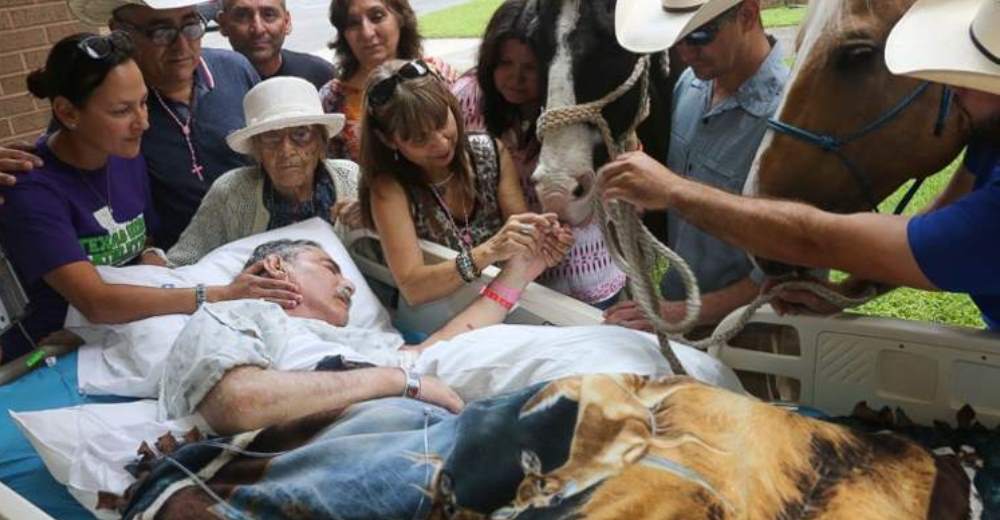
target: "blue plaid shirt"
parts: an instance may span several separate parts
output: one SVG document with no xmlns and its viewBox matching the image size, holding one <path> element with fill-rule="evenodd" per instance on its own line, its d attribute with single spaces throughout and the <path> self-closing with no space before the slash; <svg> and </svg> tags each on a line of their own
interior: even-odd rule
<svg viewBox="0 0 1000 520">
<path fill-rule="evenodd" d="M 767 121 L 776 111 L 790 71 L 783 62 L 780 44 L 775 42 L 770 53 L 756 73 L 739 87 L 736 93 L 715 106 L 710 106 L 715 82 L 698 80 L 690 67 L 680 77 L 674 91 L 669 155 L 666 164 L 674 172 L 706 184 L 735 193 L 741 192 L 757 149 L 767 129 Z M 702 293 L 713 292 L 727 287 L 751 274 L 753 267 L 745 253 L 702 231 L 672 212 L 667 212 L 669 245 L 687 260 L 697 277 Z M 670 270 L 661 282 L 662 293 L 667 300 L 682 300 L 685 293 L 682 281 L 675 270 Z M 759 281 L 761 273 L 755 273 L 754 280 Z"/>
</svg>

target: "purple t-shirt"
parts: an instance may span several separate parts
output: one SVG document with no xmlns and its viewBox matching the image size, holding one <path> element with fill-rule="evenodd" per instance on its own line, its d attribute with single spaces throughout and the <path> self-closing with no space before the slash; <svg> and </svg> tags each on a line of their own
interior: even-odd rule
<svg viewBox="0 0 1000 520">
<path fill-rule="evenodd" d="M 37 142 L 37 152 L 46 165 L 19 177 L 15 187 L 3 191 L 6 202 L 0 209 L 0 238 L 31 301 L 30 313 L 22 323 L 35 341 L 63 327 L 67 309 L 67 301 L 44 282 L 43 276 L 60 267 L 79 261 L 89 261 L 96 265 L 123 265 L 137 257 L 144 247 L 149 229 L 155 226 L 145 162 L 141 155 L 134 159 L 111 157 L 107 167 L 96 171 L 83 171 L 62 162 L 50 151 L 44 137 Z M 29 351 L 29 343 L 14 329 L 0 339 L 5 362 Z"/>
</svg>

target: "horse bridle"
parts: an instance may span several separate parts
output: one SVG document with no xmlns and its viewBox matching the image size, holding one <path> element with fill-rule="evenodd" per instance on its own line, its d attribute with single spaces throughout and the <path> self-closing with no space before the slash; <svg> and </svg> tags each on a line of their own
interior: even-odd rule
<svg viewBox="0 0 1000 520">
<path fill-rule="evenodd" d="M 918 86 L 893 107 L 860 130 L 843 137 L 815 132 L 783 122 L 776 118 L 769 119 L 768 126 L 774 130 L 818 147 L 837 156 L 857 182 L 872 210 L 877 212 L 878 202 L 874 195 L 870 176 L 866 175 L 843 151 L 843 147 L 887 125 L 908 108 L 929 89 L 931 82 L 922 82 Z M 943 86 L 938 115 L 933 132 L 934 136 L 938 137 L 942 135 L 950 110 L 952 98 L 952 90 Z M 893 214 L 901 214 L 923 183 L 925 178 L 916 180 L 894 209 Z"/>
<path fill-rule="evenodd" d="M 638 84 L 640 96 L 640 106 L 629 128 L 625 130 L 625 135 L 631 135 L 649 114 L 650 104 L 648 92 L 650 58 L 647 54 L 638 58 L 629 77 L 616 88 L 600 99 L 580 104 L 544 109 L 538 119 L 536 132 L 539 140 L 543 140 L 547 133 L 558 128 L 583 123 L 593 124 L 599 130 L 610 157 L 613 160 L 617 155 L 628 148 L 627 139 L 622 143 L 616 141 L 602 112 L 605 107 L 623 96 Z"/>
</svg>

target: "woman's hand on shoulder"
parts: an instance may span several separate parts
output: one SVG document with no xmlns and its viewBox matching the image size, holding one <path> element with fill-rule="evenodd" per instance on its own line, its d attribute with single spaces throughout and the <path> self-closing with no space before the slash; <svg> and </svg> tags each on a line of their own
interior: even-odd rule
<svg viewBox="0 0 1000 520">
<path fill-rule="evenodd" d="M 11 186 L 15 185 L 17 181 L 15 174 L 21 174 L 43 166 L 43 162 L 41 158 L 33 154 L 35 150 L 34 146 L 24 143 L 19 143 L 5 147 L 0 147 L 0 187 Z M 4 200 L 2 195 L 0 195 L 0 204 L 3 204 Z"/>
</svg>

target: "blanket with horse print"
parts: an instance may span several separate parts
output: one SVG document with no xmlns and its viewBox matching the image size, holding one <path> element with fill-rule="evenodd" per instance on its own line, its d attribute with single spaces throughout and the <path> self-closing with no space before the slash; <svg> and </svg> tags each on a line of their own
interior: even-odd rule
<svg viewBox="0 0 1000 520">
<path fill-rule="evenodd" d="M 969 518 L 970 481 L 953 455 L 937 456 L 911 441 L 889 432 L 869 433 L 814 419 L 682 377 L 655 379 L 624 375 L 593 375 L 563 379 L 471 404 L 457 416 L 421 402 L 397 398 L 377 400 L 226 439 L 203 440 L 194 432 L 181 441 L 165 435 L 155 452 L 146 446 L 132 470 L 139 479 L 124 497 L 105 496 L 102 503 L 129 518 L 603 518 Z"/>
</svg>

